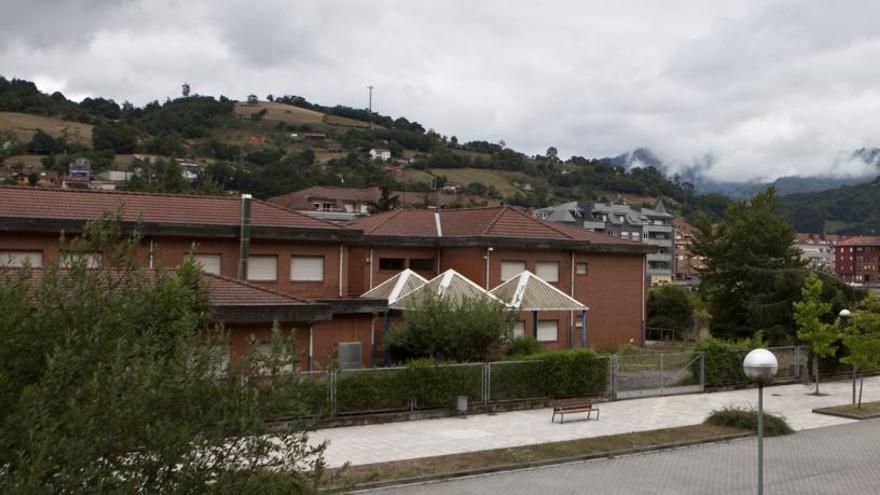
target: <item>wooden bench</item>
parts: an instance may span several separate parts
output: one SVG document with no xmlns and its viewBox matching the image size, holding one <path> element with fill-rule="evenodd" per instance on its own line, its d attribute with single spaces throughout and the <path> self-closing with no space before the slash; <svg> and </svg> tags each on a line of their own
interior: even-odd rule
<svg viewBox="0 0 880 495">
<path fill-rule="evenodd" d="M 575 398 L 573 399 L 562 399 L 551 402 L 551 407 L 553 407 L 553 415 L 550 422 L 555 422 L 556 414 L 560 415 L 560 424 L 564 423 L 564 415 L 575 413 L 587 413 L 587 421 L 591 418 L 592 412 L 596 412 L 596 420 L 599 420 L 599 408 L 593 406 L 592 400 L 587 398 Z"/>
</svg>

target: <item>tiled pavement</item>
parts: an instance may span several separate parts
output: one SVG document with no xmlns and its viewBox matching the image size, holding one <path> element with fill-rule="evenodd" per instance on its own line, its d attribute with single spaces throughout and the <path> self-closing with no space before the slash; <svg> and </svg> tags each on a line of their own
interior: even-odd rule
<svg viewBox="0 0 880 495">
<path fill-rule="evenodd" d="M 355 465 L 583 438 L 700 423 L 712 410 L 729 405 L 754 406 L 757 392 L 754 388 L 743 390 L 618 401 L 601 404 L 601 421 L 570 421 L 562 425 L 550 422 L 551 411 L 547 409 L 510 412 L 493 415 L 474 415 L 464 418 L 448 418 L 318 430 L 313 436 L 313 441 L 329 440 L 326 459 L 330 466 L 338 466 L 348 461 Z M 851 396 L 851 382 L 841 381 L 821 384 L 821 391 L 829 395 L 817 397 L 808 394 L 812 388 L 799 384 L 769 387 L 765 389 L 765 407 L 768 412 L 784 415 L 795 429 L 799 430 L 848 423 L 852 420 L 812 413 L 811 408 L 849 403 Z M 880 400 L 880 377 L 865 379 L 864 400 Z"/>
<path fill-rule="evenodd" d="M 754 494 L 756 490 L 756 438 L 752 438 L 727 443 L 704 445 L 674 450 L 491 474 L 448 481 L 398 487 L 372 492 L 377 494 L 454 495 L 486 494 L 523 495 L 541 493 L 564 495 L 596 493 L 604 495 L 645 494 Z M 870 420 L 798 432 L 792 436 L 765 439 L 765 493 L 777 495 L 843 495 L 880 493 L 880 420 Z"/>
</svg>

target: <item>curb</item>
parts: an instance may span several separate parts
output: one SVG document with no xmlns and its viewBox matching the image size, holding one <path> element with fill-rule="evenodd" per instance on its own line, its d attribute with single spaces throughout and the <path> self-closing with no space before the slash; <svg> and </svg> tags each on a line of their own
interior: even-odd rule
<svg viewBox="0 0 880 495">
<path fill-rule="evenodd" d="M 815 408 L 811 410 L 814 413 L 845 418 L 847 419 L 860 420 L 864 420 L 880 418 L 880 413 L 874 413 L 863 415 L 837 411 L 833 410 L 833 408 Z"/>
<path fill-rule="evenodd" d="M 694 440 L 642 447 L 623 449 L 605 452 L 587 454 L 515 464 L 511 464 L 433 475 L 375 482 L 360 483 L 346 489 L 345 493 L 352 493 L 375 489 L 450 480 L 464 477 L 543 467 L 555 465 L 628 455 L 656 452 L 712 443 L 718 443 L 752 437 L 753 433 L 739 433 L 704 439 Z M 321 492 L 335 492 L 344 488 L 338 487 L 331 487 Z"/>
</svg>

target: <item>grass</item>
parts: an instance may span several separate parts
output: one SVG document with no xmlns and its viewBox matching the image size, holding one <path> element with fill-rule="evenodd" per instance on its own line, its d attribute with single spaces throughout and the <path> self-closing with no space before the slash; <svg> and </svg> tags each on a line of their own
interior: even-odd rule
<svg viewBox="0 0 880 495">
<path fill-rule="evenodd" d="M 281 121 L 290 124 L 322 124 L 353 127 L 369 127 L 368 123 L 356 120 L 326 114 L 316 111 L 276 102 L 261 101 L 254 104 L 242 103 L 237 103 L 234 110 L 235 115 L 242 116 L 248 116 L 266 110 L 263 120 L 276 122 Z"/>
<path fill-rule="evenodd" d="M 495 170 L 471 168 L 436 168 L 429 171 L 436 176 L 446 176 L 450 182 L 466 185 L 473 182 L 481 183 L 487 186 L 493 186 L 504 196 L 513 196 L 520 190 L 512 184 L 511 180 Z"/>
<path fill-rule="evenodd" d="M 727 427 L 757 432 L 758 415 L 756 410 L 746 408 L 729 407 L 713 411 L 703 424 L 721 427 Z M 770 437 L 786 435 L 793 433 L 794 431 L 788 424 L 784 418 L 766 413 L 764 413 L 764 432 L 765 436 Z"/>
<path fill-rule="evenodd" d="M 741 428 L 703 424 L 565 441 L 431 457 L 349 467 L 329 473 L 334 482 L 344 486 L 353 484 L 397 480 L 428 476 L 443 475 L 483 469 L 500 468 L 534 462 L 569 458 L 581 456 L 609 454 L 623 450 L 664 446 L 682 442 L 719 440 L 748 432 Z"/>
<path fill-rule="evenodd" d="M 68 142 L 80 144 L 91 148 L 92 142 L 92 125 L 53 118 L 16 112 L 0 112 L 0 131 L 11 131 L 21 143 L 28 143 L 38 128 L 54 137 L 63 136 Z"/>
<path fill-rule="evenodd" d="M 14 165 L 21 165 L 26 170 L 38 171 L 42 170 L 41 160 L 45 155 L 15 155 L 6 158 L 3 162 L 4 166 L 11 167 Z"/>
<path fill-rule="evenodd" d="M 880 417 L 880 401 L 875 401 L 871 402 L 863 402 L 860 409 L 857 405 L 849 404 L 817 409 L 813 411 L 825 414 L 837 415 L 855 419 L 867 419 Z"/>
</svg>

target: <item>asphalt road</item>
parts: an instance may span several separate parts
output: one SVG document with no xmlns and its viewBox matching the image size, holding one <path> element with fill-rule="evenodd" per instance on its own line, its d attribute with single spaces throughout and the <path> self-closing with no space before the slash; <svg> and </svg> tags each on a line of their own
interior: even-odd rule
<svg viewBox="0 0 880 495">
<path fill-rule="evenodd" d="M 574 463 L 543 468 L 514 471 L 448 481 L 398 487 L 368 492 L 387 495 L 396 494 L 499 494 L 510 495 L 555 494 L 752 494 L 756 493 L 756 440 L 752 438 L 725 443 L 699 446 L 669 451 Z M 765 440 L 765 491 L 767 495 L 790 494 L 880 494 L 880 419 L 804 431 L 788 436 Z"/>
</svg>

